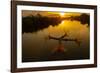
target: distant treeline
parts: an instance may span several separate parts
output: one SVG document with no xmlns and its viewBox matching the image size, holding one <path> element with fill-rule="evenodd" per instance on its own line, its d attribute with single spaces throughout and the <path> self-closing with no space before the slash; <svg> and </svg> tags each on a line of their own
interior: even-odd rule
<svg viewBox="0 0 100 73">
<path fill-rule="evenodd" d="M 36 32 L 43 29 L 48 27 L 50 25 L 54 26 L 59 24 L 60 22 L 61 24 L 61 21 L 60 17 L 50 17 L 42 16 L 39 14 L 35 16 L 31 16 L 23 17 L 22 20 L 22 32 Z"/>
<path fill-rule="evenodd" d="M 51 17 L 43 16 L 39 14 L 38 14 L 34 16 L 32 15 L 33 16 L 22 17 L 22 33 L 27 32 L 25 33 L 32 32 L 36 32 L 43 29 L 48 27 L 50 25 L 54 26 L 60 24 L 62 20 L 69 19 L 72 21 L 75 20 L 79 21 L 83 24 L 89 23 L 87 24 L 89 25 L 90 24 L 89 20 L 90 21 L 89 15 L 85 14 L 83 14 L 80 16 L 72 16 L 68 18 L 66 18 L 64 19 L 58 16 L 59 17 Z"/>
<path fill-rule="evenodd" d="M 82 25 L 87 24 L 88 24 L 89 27 L 90 25 L 90 15 L 84 14 L 79 15 L 81 16 L 72 16 L 71 15 L 70 20 L 76 20 L 81 22 L 81 24 L 84 24 Z"/>
</svg>

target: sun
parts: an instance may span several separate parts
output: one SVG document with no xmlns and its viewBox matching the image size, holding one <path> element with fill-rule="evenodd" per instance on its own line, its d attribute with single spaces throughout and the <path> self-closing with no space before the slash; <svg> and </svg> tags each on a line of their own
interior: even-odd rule
<svg viewBox="0 0 100 73">
<path fill-rule="evenodd" d="M 65 13 L 61 13 L 63 12 L 59 13 L 61 17 L 64 17 L 65 15 Z"/>
</svg>

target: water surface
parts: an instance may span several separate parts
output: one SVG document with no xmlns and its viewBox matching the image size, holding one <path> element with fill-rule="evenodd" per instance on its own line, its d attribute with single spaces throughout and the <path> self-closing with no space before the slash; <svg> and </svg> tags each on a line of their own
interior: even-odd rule
<svg viewBox="0 0 100 73">
<path fill-rule="evenodd" d="M 47 61 L 64 60 L 76 60 L 85 59 L 89 59 L 89 53 L 90 55 L 89 50 L 89 27 L 87 27 L 87 24 L 83 25 L 82 25 L 80 21 L 73 20 L 75 21 L 67 20 L 63 20 L 61 23 L 55 26 L 50 25 L 50 26 L 44 29 L 40 30 L 36 32 L 28 33 L 23 33 L 22 36 L 22 62 L 28 62 L 43 61 Z M 79 45 L 74 41 L 62 41 L 63 46 L 65 50 L 64 52 L 55 52 L 55 50 L 59 45 L 59 44 L 58 40 L 50 39 L 48 39 L 48 35 L 50 35 L 54 37 L 58 38 L 65 34 L 65 32 L 68 36 L 63 37 L 65 38 L 69 38 L 69 39 L 71 38 L 76 39 L 76 38 L 80 41 L 80 45 Z"/>
</svg>

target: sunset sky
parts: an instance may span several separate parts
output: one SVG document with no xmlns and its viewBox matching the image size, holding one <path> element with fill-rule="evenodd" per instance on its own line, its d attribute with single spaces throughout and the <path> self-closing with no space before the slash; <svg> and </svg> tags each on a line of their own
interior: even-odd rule
<svg viewBox="0 0 100 73">
<path fill-rule="evenodd" d="M 43 16 L 63 16 L 61 17 L 66 16 L 66 17 L 73 16 L 80 16 L 81 14 L 82 13 L 77 13 L 73 12 L 75 13 L 69 12 L 54 12 L 42 11 L 34 11 L 24 10 L 23 9 L 22 14 L 23 17 L 31 15 L 37 15 L 38 13 L 42 15 Z"/>
</svg>

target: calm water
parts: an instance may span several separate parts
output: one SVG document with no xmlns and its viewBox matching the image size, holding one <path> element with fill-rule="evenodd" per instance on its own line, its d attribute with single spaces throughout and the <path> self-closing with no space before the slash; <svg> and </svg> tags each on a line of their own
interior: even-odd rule
<svg viewBox="0 0 100 73">
<path fill-rule="evenodd" d="M 22 56 L 23 62 L 44 61 L 62 60 L 70 60 L 85 59 L 89 59 L 89 27 L 85 26 L 88 24 L 84 25 L 82 25 L 79 21 L 75 21 L 66 20 L 62 21 L 59 25 L 55 26 L 51 26 L 51 24 L 49 27 L 37 32 L 29 33 L 23 33 L 22 38 Z M 48 39 L 48 35 L 50 35 L 54 37 L 58 38 L 65 34 L 66 32 L 68 36 L 64 37 L 65 38 L 74 38 L 72 39 L 76 38 L 81 42 L 80 45 L 80 47 L 76 42 L 72 41 L 62 41 L 63 46 L 65 50 L 65 52 L 62 52 L 58 53 L 54 51 L 57 47 L 59 45 L 58 40 L 50 39 Z"/>
</svg>

